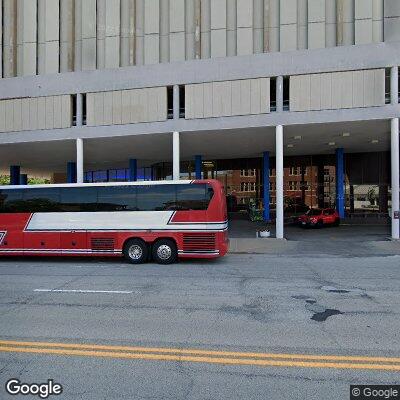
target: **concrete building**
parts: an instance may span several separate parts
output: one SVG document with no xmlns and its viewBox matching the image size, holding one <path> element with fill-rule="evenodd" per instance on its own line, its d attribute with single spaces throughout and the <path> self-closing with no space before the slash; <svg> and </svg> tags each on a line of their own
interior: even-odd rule
<svg viewBox="0 0 400 400">
<path fill-rule="evenodd" d="M 10 174 L 13 183 L 25 182 L 26 176 L 44 176 L 59 181 L 125 180 L 212 177 L 227 181 L 239 171 L 254 170 L 254 178 L 238 180 L 241 192 L 252 193 L 257 203 L 264 205 L 264 219 L 271 218 L 270 207 L 276 210 L 277 237 L 284 237 L 283 220 L 285 199 L 290 191 L 298 193 L 311 204 L 336 206 L 341 215 L 356 213 L 357 208 L 390 216 L 393 238 L 399 238 L 399 220 L 394 218 L 399 206 L 399 100 L 398 67 L 400 63 L 400 2 L 395 0 L 1 0 L 0 157 L 0 168 L 3 174 Z M 366 188 L 366 199 L 372 198 L 370 187 L 374 187 L 374 207 L 357 207 L 363 198 L 361 188 Z"/>
</svg>

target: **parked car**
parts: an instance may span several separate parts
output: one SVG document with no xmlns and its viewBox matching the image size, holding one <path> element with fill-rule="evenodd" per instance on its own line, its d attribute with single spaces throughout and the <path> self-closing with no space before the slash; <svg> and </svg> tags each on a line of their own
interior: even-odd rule
<svg viewBox="0 0 400 400">
<path fill-rule="evenodd" d="M 326 208 L 324 209 L 311 209 L 302 215 L 298 219 L 298 224 L 303 227 L 322 227 L 326 225 L 331 225 L 338 226 L 340 223 L 340 217 L 338 213 L 335 209 L 331 208 Z"/>
</svg>

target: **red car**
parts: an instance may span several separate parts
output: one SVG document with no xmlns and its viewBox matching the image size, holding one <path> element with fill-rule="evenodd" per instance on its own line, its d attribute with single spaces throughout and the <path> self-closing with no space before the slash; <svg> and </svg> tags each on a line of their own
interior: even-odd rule
<svg viewBox="0 0 400 400">
<path fill-rule="evenodd" d="M 331 208 L 327 208 L 325 209 L 312 209 L 308 210 L 305 214 L 300 216 L 298 219 L 298 224 L 303 227 L 322 227 L 325 225 L 331 225 L 338 226 L 340 223 L 340 217 L 338 213 L 335 209 Z"/>
</svg>

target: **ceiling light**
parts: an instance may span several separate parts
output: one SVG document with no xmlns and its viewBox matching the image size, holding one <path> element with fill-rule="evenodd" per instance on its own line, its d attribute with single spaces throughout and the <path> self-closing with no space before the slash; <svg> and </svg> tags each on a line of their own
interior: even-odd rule
<svg viewBox="0 0 400 400">
<path fill-rule="evenodd" d="M 346 132 L 342 134 L 342 137 L 349 137 L 350 135 L 350 133 Z"/>
<path fill-rule="evenodd" d="M 331 146 L 335 146 L 336 143 L 334 142 L 329 142 L 328 145 Z"/>
<path fill-rule="evenodd" d="M 374 139 L 370 141 L 372 142 L 371 143 L 375 144 L 379 142 L 379 140 L 378 139 Z"/>
<path fill-rule="evenodd" d="M 288 144 L 287 146 L 288 148 L 292 148 L 295 146 L 292 144 Z"/>
</svg>

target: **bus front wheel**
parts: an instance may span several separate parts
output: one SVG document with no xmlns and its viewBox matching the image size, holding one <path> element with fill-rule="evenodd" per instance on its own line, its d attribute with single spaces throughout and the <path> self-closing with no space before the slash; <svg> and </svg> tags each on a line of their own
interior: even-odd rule
<svg viewBox="0 0 400 400">
<path fill-rule="evenodd" d="M 160 239 L 154 243 L 152 250 L 152 255 L 154 261 L 160 264 L 169 264 L 173 263 L 177 261 L 178 252 L 177 251 L 177 247 L 174 241 L 169 239 Z"/>
<path fill-rule="evenodd" d="M 147 261 L 148 257 L 148 248 L 146 243 L 140 239 L 131 239 L 126 242 L 124 249 L 124 255 L 127 261 L 133 264 L 139 264 Z"/>
</svg>

